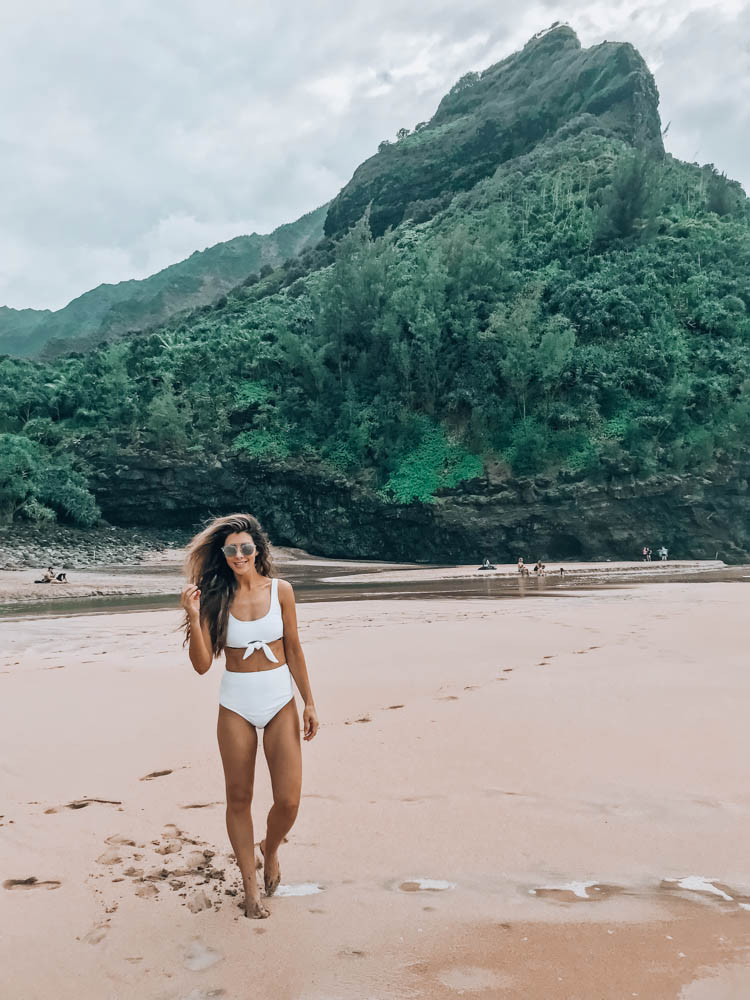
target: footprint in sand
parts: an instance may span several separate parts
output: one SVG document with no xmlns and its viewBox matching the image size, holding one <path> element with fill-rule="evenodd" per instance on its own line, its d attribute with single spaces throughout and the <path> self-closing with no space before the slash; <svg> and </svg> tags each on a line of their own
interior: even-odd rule
<svg viewBox="0 0 750 1000">
<path fill-rule="evenodd" d="M 226 996 L 226 990 L 222 988 L 209 989 L 205 989 L 197 987 L 179 1000 L 211 1000 L 211 998 L 217 998 Z M 255 928 L 256 932 L 265 931 L 265 928 Z"/>
<path fill-rule="evenodd" d="M 608 898 L 614 895 L 625 891 L 621 886 L 599 883 L 595 881 L 573 881 L 554 886 L 546 886 L 528 889 L 528 893 L 537 897 L 564 903 L 587 901 L 597 901 Z"/>
<path fill-rule="evenodd" d="M 104 865 L 111 865 L 119 863 L 122 861 L 122 852 L 116 847 L 112 847 L 96 858 L 96 863 Z"/>
<path fill-rule="evenodd" d="M 155 852 L 161 856 L 178 853 L 182 850 L 182 842 L 178 839 L 169 839 L 164 843 L 157 847 Z"/>
<path fill-rule="evenodd" d="M 121 806 L 123 803 L 119 800 L 107 800 L 96 798 L 86 798 L 78 800 L 74 800 L 62 806 L 48 808 L 43 813 L 48 814 L 57 813 L 59 809 L 66 808 L 76 810 L 84 808 L 93 803 L 106 804 Z"/>
<path fill-rule="evenodd" d="M 81 938 L 82 942 L 94 945 L 100 943 L 108 933 L 110 929 L 108 924 L 105 923 L 96 925 Z"/>
<path fill-rule="evenodd" d="M 36 877 L 32 876 L 24 879 L 5 879 L 2 884 L 4 889 L 12 890 L 13 889 L 25 889 L 38 888 L 55 889 L 61 886 L 61 881 L 55 880 L 38 880 Z"/>
<path fill-rule="evenodd" d="M 446 891 L 455 888 L 455 883 L 443 880 L 420 877 L 406 880 L 401 882 L 395 886 L 398 891 L 411 893 L 425 891 L 429 892 Z"/>
<path fill-rule="evenodd" d="M 166 776 L 173 773 L 172 769 L 165 769 L 167 770 L 155 771 L 150 773 L 140 779 L 141 781 L 150 780 L 164 776 Z"/>
<path fill-rule="evenodd" d="M 198 809 L 211 807 L 217 805 L 224 804 L 219 801 L 215 801 L 213 802 L 203 803 L 189 804 L 180 806 L 180 808 L 185 809 Z"/>
<path fill-rule="evenodd" d="M 196 891 L 187 904 L 192 913 L 198 913 L 212 908 L 212 903 L 203 889 Z"/>
<path fill-rule="evenodd" d="M 225 869 L 214 864 L 215 851 L 201 848 L 199 842 L 186 834 L 177 824 L 169 823 L 164 826 L 160 840 L 153 840 L 148 850 L 152 852 L 151 862 L 158 865 L 148 870 L 149 855 L 132 850 L 137 846 L 133 839 L 123 834 L 114 834 L 106 839 L 110 847 L 97 860 L 101 865 L 124 865 L 113 882 L 124 881 L 126 877 L 133 880 L 135 896 L 145 899 L 157 899 L 161 889 L 167 886 L 189 902 L 184 903 L 196 914 L 219 903 L 210 899 L 207 893 L 217 893 L 225 879 Z M 142 861 L 142 866 L 135 867 L 131 861 Z"/>
<path fill-rule="evenodd" d="M 400 709 L 405 707 L 405 705 L 401 704 L 396 704 L 388 706 L 387 705 L 387 710 L 393 710 Z"/>
<path fill-rule="evenodd" d="M 441 695 L 443 696 L 439 696 L 434 700 L 459 700 L 458 696 L 454 695 Z"/>
<path fill-rule="evenodd" d="M 135 889 L 135 895 L 140 898 L 149 899 L 153 899 L 159 895 L 159 891 L 156 885 L 151 882 L 144 882 Z"/>
<path fill-rule="evenodd" d="M 372 721 L 371 717 L 368 715 L 366 715 L 361 717 L 354 720 L 349 720 L 345 721 L 345 725 L 350 725 L 354 723 L 368 723 Z"/>
<path fill-rule="evenodd" d="M 200 939 L 196 938 L 190 943 L 186 949 L 183 963 L 186 968 L 193 972 L 202 971 L 211 967 L 224 958 L 223 955 L 218 951 L 203 943 Z"/>
<path fill-rule="evenodd" d="M 277 897 L 290 897 L 307 896 L 320 893 L 324 891 L 324 887 L 316 883 L 298 883 L 288 885 L 280 884 L 276 890 L 274 895 Z"/>
<path fill-rule="evenodd" d="M 437 978 L 442 985 L 461 994 L 465 992 L 484 992 L 490 990 L 500 990 L 504 992 L 514 986 L 515 982 L 513 977 L 501 972 L 477 966 L 456 966 L 439 973 Z"/>
<path fill-rule="evenodd" d="M 712 897 L 718 901 L 728 903 L 737 904 L 741 909 L 750 910 L 750 894 L 736 890 L 725 884 L 700 876 L 688 876 L 680 879 L 663 879 L 660 884 L 661 889 L 691 893 L 696 893 L 705 899 Z"/>
</svg>

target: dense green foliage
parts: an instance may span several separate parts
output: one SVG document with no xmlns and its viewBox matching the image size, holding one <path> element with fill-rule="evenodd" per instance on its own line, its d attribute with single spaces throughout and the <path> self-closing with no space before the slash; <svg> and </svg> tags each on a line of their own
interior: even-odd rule
<svg viewBox="0 0 750 1000">
<path fill-rule="evenodd" d="M 437 492 L 484 474 L 533 475 L 592 483 L 669 473 L 711 473 L 745 454 L 750 422 L 750 212 L 743 191 L 710 166 L 699 168 L 632 145 L 591 113 L 577 114 L 525 153 L 499 165 L 493 175 L 452 197 L 425 222 L 412 218 L 373 238 L 368 212 L 333 245 L 322 245 L 276 271 L 268 267 L 216 302 L 147 332 L 48 363 L 8 358 L 0 360 L 0 423 L 10 476 L 2 498 L 4 517 L 45 518 L 47 509 L 88 524 L 95 508 L 80 497 L 86 477 L 94 467 L 116 480 L 118 467 L 134 454 L 150 451 L 170 462 L 230 464 L 241 456 L 291 469 L 321 469 L 376 492 L 384 503 L 434 502 Z"/>
<path fill-rule="evenodd" d="M 50 358 L 71 350 L 85 350 L 124 332 L 142 330 L 162 322 L 182 310 L 211 302 L 262 267 L 273 268 L 321 240 L 327 206 L 323 205 L 292 223 L 283 225 L 268 235 L 241 236 L 195 253 L 185 260 L 170 266 L 145 279 L 123 281 L 113 285 L 104 284 L 80 296 L 58 311 L 0 308 L 0 351 L 23 356 L 41 355 Z"/>
</svg>

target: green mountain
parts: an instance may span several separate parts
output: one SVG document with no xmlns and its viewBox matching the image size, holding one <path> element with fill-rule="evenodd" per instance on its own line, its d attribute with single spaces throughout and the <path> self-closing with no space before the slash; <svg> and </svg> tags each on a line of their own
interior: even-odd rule
<svg viewBox="0 0 750 1000">
<path fill-rule="evenodd" d="M 266 265 L 274 267 L 320 241 L 323 235 L 323 225 L 327 209 L 325 205 L 291 223 L 283 225 L 268 235 L 241 236 L 194 253 L 188 258 L 144 279 L 102 285 L 78 297 L 58 311 L 0 308 L 0 353 L 52 357 L 69 350 L 85 350 L 125 332 L 137 331 L 162 323 L 174 314 L 193 307 L 209 303 Z"/>
<path fill-rule="evenodd" d="M 102 515 L 113 524 L 189 527 L 210 514 L 249 508 L 265 523 L 274 541 L 330 555 L 404 559 L 633 558 L 644 544 L 666 544 L 675 557 L 749 558 L 748 501 L 750 410 L 750 204 L 740 186 L 713 167 L 682 163 L 662 151 L 655 83 L 632 46 L 610 44 L 583 51 L 569 27 L 556 26 L 501 63 L 453 88 L 432 119 L 361 166 L 327 212 L 328 239 L 254 283 L 242 283 L 215 303 L 84 354 L 72 353 L 47 363 L 8 358 L 0 362 L 0 518 L 44 523 L 56 518 L 90 526 Z"/>
<path fill-rule="evenodd" d="M 370 205 L 370 226 L 376 236 L 407 218 L 426 218 L 447 203 L 456 192 L 469 189 L 499 166 L 531 151 L 538 143 L 581 116 L 590 115 L 597 125 L 632 145 L 663 153 L 655 82 L 640 54 L 630 45 L 606 42 L 584 50 L 571 27 L 558 25 L 532 38 L 523 50 L 482 72 L 466 74 L 444 97 L 431 121 L 418 124 L 413 131 L 402 129 L 395 143 L 383 142 L 378 153 L 363 163 L 330 206 L 325 225 L 326 235 L 338 236 L 352 226 Z"/>
</svg>

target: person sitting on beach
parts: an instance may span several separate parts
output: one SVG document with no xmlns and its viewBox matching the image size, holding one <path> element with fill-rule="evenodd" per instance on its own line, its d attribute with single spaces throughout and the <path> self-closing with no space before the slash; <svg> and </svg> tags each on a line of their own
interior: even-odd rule
<svg viewBox="0 0 750 1000">
<path fill-rule="evenodd" d="M 183 625 L 192 668 L 202 676 L 223 651 L 226 661 L 220 682 L 217 734 L 225 781 L 227 831 L 243 881 L 246 917 L 265 918 L 271 914 L 261 900 L 257 879 L 251 809 L 259 728 L 263 730 L 264 756 L 271 775 L 273 804 L 268 814 L 265 839 L 259 841 L 266 898 L 274 894 L 281 879 L 277 852 L 296 819 L 301 795 L 302 765 L 299 718 L 294 696 L 293 679 L 304 702 L 304 740 L 311 740 L 320 728 L 298 633 L 294 592 L 290 583 L 275 576 L 268 536 L 255 516 L 238 513 L 213 519 L 188 545 L 185 567 L 188 582 L 182 591 Z"/>
<path fill-rule="evenodd" d="M 56 575 L 55 582 L 62 583 L 68 583 L 66 572 L 62 571 Z"/>
<path fill-rule="evenodd" d="M 522 574 L 523 572 L 524 566 L 524 562 L 523 557 L 519 557 L 517 562 L 517 566 L 518 572 Z"/>
<path fill-rule="evenodd" d="M 545 572 L 545 565 L 539 559 L 534 567 L 534 573 L 540 576 L 544 576 Z"/>
<path fill-rule="evenodd" d="M 478 568 L 481 570 L 492 570 L 496 569 L 496 566 L 490 563 L 489 559 L 486 556 L 481 567 Z"/>
<path fill-rule="evenodd" d="M 43 574 L 42 578 L 34 580 L 35 583 L 50 583 L 54 581 L 54 572 L 53 567 L 50 566 Z"/>
<path fill-rule="evenodd" d="M 522 577 L 529 577 L 530 573 L 529 569 L 526 565 L 522 565 L 519 567 L 519 571 Z"/>
</svg>

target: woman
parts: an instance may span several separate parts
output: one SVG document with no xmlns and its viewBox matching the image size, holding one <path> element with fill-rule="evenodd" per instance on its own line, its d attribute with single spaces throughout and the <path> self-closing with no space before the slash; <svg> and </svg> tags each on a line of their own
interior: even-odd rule
<svg viewBox="0 0 750 1000">
<path fill-rule="evenodd" d="M 184 568 L 189 582 L 182 591 L 181 603 L 186 613 L 184 626 L 191 664 L 200 675 L 207 672 L 216 656 L 225 651 L 226 667 L 221 679 L 217 733 L 225 777 L 227 805 L 226 816 L 228 834 L 241 872 L 245 893 L 245 915 L 260 919 L 271 915 L 261 901 L 255 873 L 254 839 L 251 812 L 258 728 L 263 728 L 263 746 L 271 777 L 274 803 L 268 814 L 266 836 L 259 844 L 263 858 L 265 894 L 271 897 L 281 881 L 277 850 L 296 819 L 301 791 L 300 725 L 292 685 L 292 676 L 304 702 L 304 740 L 313 739 L 319 726 L 298 634 L 294 594 L 291 584 L 274 576 L 268 537 L 256 518 L 246 513 L 213 519 L 189 544 Z"/>
</svg>

